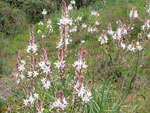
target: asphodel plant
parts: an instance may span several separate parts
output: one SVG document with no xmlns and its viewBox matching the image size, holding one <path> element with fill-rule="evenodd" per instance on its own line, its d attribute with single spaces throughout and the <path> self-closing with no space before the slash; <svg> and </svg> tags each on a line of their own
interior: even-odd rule
<svg viewBox="0 0 150 113">
<path fill-rule="evenodd" d="M 30 37 L 28 45 L 26 49 L 27 56 L 26 61 L 22 59 L 21 58 L 18 51 L 16 51 L 17 61 L 16 65 L 17 69 L 17 73 L 15 75 L 17 80 L 17 84 L 21 86 L 25 86 L 23 90 L 25 95 L 24 94 L 22 99 L 21 97 L 22 104 L 20 109 L 24 111 L 25 112 L 36 112 L 40 113 L 45 112 L 72 112 L 76 113 L 79 112 L 83 113 L 85 110 L 86 105 L 92 98 L 91 87 L 92 89 L 92 81 L 90 80 L 86 82 L 86 86 L 84 83 L 84 74 L 87 68 L 86 61 L 86 54 L 87 52 L 81 48 L 79 50 L 78 60 L 74 62 L 75 63 L 71 65 L 74 67 L 74 71 L 73 80 L 68 82 L 68 76 L 65 75 L 68 70 L 67 68 L 69 68 L 66 61 L 65 62 L 65 57 L 67 49 L 67 44 L 69 44 L 69 40 L 71 40 L 69 34 L 69 26 L 73 20 L 69 19 L 68 12 L 68 8 L 65 1 L 63 0 L 62 1 L 62 17 L 59 21 L 60 29 L 60 41 L 57 47 L 58 47 L 58 58 L 57 62 L 54 63 L 55 67 L 58 71 L 58 75 L 56 75 L 57 73 L 53 73 L 53 70 L 51 70 L 51 63 L 48 58 L 46 49 L 41 47 L 40 54 L 38 54 L 38 44 L 35 43 L 35 39 L 33 29 L 33 25 L 30 25 Z M 72 4 L 76 1 L 72 0 L 71 2 Z"/>
</svg>

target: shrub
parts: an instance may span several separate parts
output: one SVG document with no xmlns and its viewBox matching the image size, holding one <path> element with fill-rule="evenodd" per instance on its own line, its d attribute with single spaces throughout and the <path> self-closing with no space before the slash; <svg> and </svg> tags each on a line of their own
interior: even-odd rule
<svg viewBox="0 0 150 113">
<path fill-rule="evenodd" d="M 2 32 L 7 35 L 13 35 L 21 32 L 24 28 L 26 23 L 26 19 L 24 17 L 24 13 L 20 10 L 9 7 L 6 3 L 2 2 L 0 2 L 0 17 L 1 15 L 0 22 L 0 32 Z"/>
<path fill-rule="evenodd" d="M 44 0 L 43 1 L 39 0 L 35 0 L 29 1 L 31 0 L 26 0 L 23 6 L 23 10 L 26 14 L 28 19 L 32 22 L 34 23 L 39 21 L 44 18 L 43 17 L 43 16 L 41 12 L 42 12 L 44 8 L 45 9 L 48 11 L 48 15 L 49 14 L 55 11 L 56 9 L 55 2 L 52 1 L 51 3 L 51 0 L 48 1 Z"/>
</svg>

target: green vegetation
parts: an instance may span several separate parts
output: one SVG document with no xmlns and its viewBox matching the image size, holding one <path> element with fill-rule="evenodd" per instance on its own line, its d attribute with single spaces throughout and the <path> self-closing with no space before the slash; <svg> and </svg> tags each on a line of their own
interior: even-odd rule
<svg viewBox="0 0 150 113">
<path fill-rule="evenodd" d="M 149 71 L 150 63 L 150 53 L 149 51 L 150 47 L 148 44 L 143 51 L 134 55 L 132 53 L 128 53 L 125 57 L 129 62 L 124 61 L 120 66 L 117 56 L 120 51 L 116 47 L 110 40 L 106 46 L 101 46 L 98 40 L 101 32 L 91 34 L 84 30 L 76 32 L 72 35 L 73 41 L 68 48 L 68 54 L 66 57 L 66 62 L 72 64 L 77 58 L 76 54 L 78 53 L 78 49 L 81 47 L 87 50 L 87 56 L 86 60 L 88 65 L 88 68 L 85 77 L 86 80 L 91 79 L 94 84 L 92 90 L 92 95 L 93 99 L 86 107 L 86 113 L 138 113 L 149 113 L 150 109 L 149 107 L 150 103 L 149 83 L 149 79 L 150 69 Z M 4 75 L 9 74 L 15 70 L 15 66 L 16 60 L 15 55 L 15 51 L 18 50 L 21 58 L 25 58 L 26 53 L 24 53 L 29 39 L 29 32 L 28 28 L 29 24 L 34 23 L 34 31 L 35 39 L 38 44 L 39 48 L 38 53 L 40 53 L 40 48 L 45 47 L 47 50 L 48 57 L 52 64 L 52 70 L 58 74 L 56 69 L 54 67 L 53 63 L 57 61 L 57 51 L 56 44 L 60 38 L 59 30 L 58 21 L 61 17 L 60 5 L 60 1 L 49 0 L 49 2 L 38 0 L 32 0 L 34 1 L 27 0 L 23 0 L 5 1 L 0 2 L 0 54 L 0 75 Z M 141 18 L 134 21 L 135 27 L 134 33 L 132 32 L 130 40 L 136 40 L 143 24 L 142 20 L 146 15 L 144 8 L 146 4 L 146 0 L 88 0 L 85 4 L 87 8 L 83 7 L 84 2 L 77 2 L 77 6 L 79 9 L 75 10 L 72 14 L 74 19 L 78 17 L 79 14 L 82 18 L 82 20 L 78 26 L 82 25 L 84 23 L 88 23 L 89 26 L 92 26 L 96 20 L 99 20 L 100 24 L 98 27 L 99 31 L 107 29 L 108 23 L 111 23 L 114 30 L 116 30 L 116 21 L 120 20 L 124 23 L 129 24 L 129 13 L 131 5 L 136 6 L 138 13 Z M 18 106 L 22 104 L 21 100 L 25 94 L 24 90 L 20 91 L 20 87 L 16 86 L 15 90 L 11 90 L 16 94 L 12 93 L 13 97 L 8 97 L 7 103 L 5 107 L 3 106 L 4 100 L 0 98 L 0 106 L 4 111 L 11 106 L 11 110 L 8 111 L 18 111 L 23 112 L 24 108 L 15 107 L 14 103 L 17 103 Z M 40 29 L 40 25 L 36 22 L 42 20 L 46 22 L 50 18 L 52 21 L 53 33 L 49 34 L 46 38 L 42 39 L 40 34 L 36 33 Z M 45 103 L 49 104 L 49 100 L 46 98 L 51 98 L 51 94 L 55 95 L 52 89 L 49 89 L 45 94 L 42 99 L 45 100 Z M 68 84 L 73 78 L 74 70 L 70 65 L 68 76 L 70 76 L 69 80 L 67 80 Z M 92 10 L 97 10 L 100 15 L 98 18 L 90 16 Z M 44 8 L 48 11 L 49 17 L 44 18 L 41 13 Z M 64 88 L 64 94 L 67 95 L 70 94 Z M 81 40 L 85 40 L 85 43 L 81 46 Z M 45 112 L 48 112 L 47 104 L 43 106 L 47 109 Z M 41 32 L 45 32 L 43 27 Z M 54 100 L 52 97 L 51 105 Z M 61 90 L 60 86 L 56 87 Z M 35 109 L 31 111 L 34 112 Z"/>
</svg>

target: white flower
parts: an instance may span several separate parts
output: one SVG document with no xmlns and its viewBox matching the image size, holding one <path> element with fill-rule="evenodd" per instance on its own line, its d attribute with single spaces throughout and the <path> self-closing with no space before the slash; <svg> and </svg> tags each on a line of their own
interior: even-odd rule
<svg viewBox="0 0 150 113">
<path fill-rule="evenodd" d="M 77 61 L 75 61 L 73 65 L 79 72 L 82 68 L 85 69 L 88 67 L 85 62 L 84 62 L 81 60 Z"/>
<path fill-rule="evenodd" d="M 95 23 L 95 25 L 99 26 L 97 25 L 101 24 L 97 21 Z"/>
<path fill-rule="evenodd" d="M 96 28 L 88 27 L 88 32 L 91 32 L 92 33 L 96 31 L 98 29 Z"/>
<path fill-rule="evenodd" d="M 129 45 L 128 46 L 128 50 L 132 52 L 134 52 L 136 48 L 131 44 Z"/>
<path fill-rule="evenodd" d="M 77 21 L 81 21 L 82 19 L 81 15 L 80 17 L 79 15 L 76 20 Z"/>
<path fill-rule="evenodd" d="M 47 21 L 47 24 L 51 25 L 50 24 L 52 23 L 50 19 Z"/>
<path fill-rule="evenodd" d="M 44 109 L 45 108 L 40 108 L 42 109 L 38 109 L 38 113 L 43 113 Z"/>
<path fill-rule="evenodd" d="M 106 35 L 104 37 L 100 36 L 102 37 L 99 37 L 98 41 L 102 44 L 103 44 L 107 43 L 108 39 Z"/>
<path fill-rule="evenodd" d="M 48 81 L 44 84 L 43 85 L 46 90 L 47 89 L 50 87 L 50 81 Z"/>
<path fill-rule="evenodd" d="M 148 39 L 150 39 L 150 33 L 147 35 Z"/>
<path fill-rule="evenodd" d="M 40 74 L 36 71 L 33 72 L 33 77 L 36 77 Z"/>
<path fill-rule="evenodd" d="M 85 43 L 85 40 L 81 40 L 81 44 Z"/>
<path fill-rule="evenodd" d="M 83 22 L 82 27 L 83 29 L 87 27 L 88 26 L 84 23 Z"/>
<path fill-rule="evenodd" d="M 139 41 L 138 43 L 137 41 L 136 46 L 139 51 L 141 51 L 143 49 Z"/>
<path fill-rule="evenodd" d="M 112 36 L 114 33 L 112 30 L 108 30 L 107 33 Z"/>
<path fill-rule="evenodd" d="M 75 5 L 75 0 L 71 0 L 71 4 Z"/>
<path fill-rule="evenodd" d="M 44 79 L 41 79 L 42 84 L 45 84 L 46 80 L 46 78 L 42 78 Z"/>
<path fill-rule="evenodd" d="M 20 75 L 18 73 L 14 73 L 14 75 L 16 78 Z"/>
<path fill-rule="evenodd" d="M 41 33 L 41 30 L 38 30 L 37 32 L 38 34 Z"/>
<path fill-rule="evenodd" d="M 138 18 L 138 14 L 136 9 L 137 8 L 133 7 L 132 8 L 129 15 L 130 18 Z"/>
<path fill-rule="evenodd" d="M 39 25 L 43 26 L 45 24 L 41 21 L 40 20 Z"/>
<path fill-rule="evenodd" d="M 41 81 L 43 85 L 44 88 L 47 89 L 50 87 L 50 81 L 48 80 L 45 79 L 47 78 L 43 78 Z"/>
<path fill-rule="evenodd" d="M 68 9 L 68 10 L 72 10 L 73 8 L 72 4 L 69 4 Z"/>
<path fill-rule="evenodd" d="M 146 30 L 150 29 L 150 20 L 145 20 L 145 23 L 142 27 L 143 32 L 145 29 L 148 29 Z"/>
<path fill-rule="evenodd" d="M 26 100 L 23 100 L 24 105 L 27 106 L 29 104 L 29 100 L 25 99 Z"/>
<path fill-rule="evenodd" d="M 79 98 L 80 97 L 81 98 L 83 102 L 87 103 L 88 102 L 93 98 L 91 97 L 92 95 L 90 91 L 91 90 L 86 89 L 83 85 L 84 84 L 80 84 L 79 81 L 78 81 L 76 85 L 75 84 L 74 88 Z"/>
<path fill-rule="evenodd" d="M 70 25 L 71 27 L 72 23 L 72 19 L 62 17 L 59 21 L 58 24 L 59 25 Z"/>
<path fill-rule="evenodd" d="M 21 63 L 24 65 L 27 63 L 23 60 L 21 60 Z"/>
<path fill-rule="evenodd" d="M 38 99 L 39 95 L 40 94 L 35 93 L 34 96 L 35 99 Z"/>
<path fill-rule="evenodd" d="M 20 77 L 23 81 L 24 77 L 25 79 L 24 75 L 21 74 Z"/>
<path fill-rule="evenodd" d="M 99 14 L 97 11 L 92 11 L 91 14 L 93 16 L 97 16 L 98 18 Z"/>
<path fill-rule="evenodd" d="M 122 41 L 121 43 L 121 48 L 124 49 L 126 48 L 126 46 Z"/>
<path fill-rule="evenodd" d="M 31 52 L 36 53 L 37 49 L 37 45 L 33 43 L 34 44 L 29 44 L 26 50 L 28 54 L 29 53 Z"/>
<path fill-rule="evenodd" d="M 47 61 L 46 65 L 44 61 L 40 61 L 39 65 L 41 70 L 43 70 L 43 74 L 44 72 L 47 76 L 49 74 L 50 70 L 50 62 Z"/>
<path fill-rule="evenodd" d="M 70 32 L 76 32 L 77 30 L 77 26 L 74 26 L 73 29 L 70 30 Z"/>
<path fill-rule="evenodd" d="M 64 68 L 65 64 L 65 61 L 61 61 L 57 60 L 57 62 L 53 63 L 57 66 L 54 67 L 59 69 L 61 68 Z"/>
<path fill-rule="evenodd" d="M 92 99 L 91 95 L 92 96 L 91 92 L 87 90 L 85 90 L 83 95 L 81 99 L 82 99 L 82 101 L 86 103 L 90 101 Z"/>
<path fill-rule="evenodd" d="M 46 9 L 43 9 L 42 14 L 44 15 L 48 14 L 47 13 Z"/>
<path fill-rule="evenodd" d="M 28 101 L 29 101 L 31 105 L 33 105 L 35 100 L 32 95 L 30 96 Z"/>
<path fill-rule="evenodd" d="M 31 77 L 32 75 L 32 71 L 28 71 L 28 77 Z"/>
<path fill-rule="evenodd" d="M 20 83 L 20 79 L 19 78 L 16 82 L 18 85 Z"/>
<path fill-rule="evenodd" d="M 85 90 L 84 86 L 83 85 L 82 83 L 81 88 L 80 85 L 79 80 L 76 85 L 74 87 L 75 91 L 76 90 L 78 97 L 83 97 Z M 80 87 L 80 89 L 78 88 Z"/>
<path fill-rule="evenodd" d="M 68 103 L 64 97 L 62 101 L 62 103 L 60 99 L 56 99 L 54 103 L 52 105 L 52 109 L 55 108 L 61 108 L 63 110 L 66 108 Z"/>
<path fill-rule="evenodd" d="M 19 71 L 23 72 L 25 69 L 24 64 L 20 64 L 18 68 Z"/>
<path fill-rule="evenodd" d="M 43 33 L 42 38 L 45 38 L 47 36 L 44 34 Z"/>
</svg>

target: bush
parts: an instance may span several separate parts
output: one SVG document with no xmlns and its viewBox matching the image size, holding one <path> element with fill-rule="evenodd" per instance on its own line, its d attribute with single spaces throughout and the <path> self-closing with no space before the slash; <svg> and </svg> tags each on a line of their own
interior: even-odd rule
<svg viewBox="0 0 150 113">
<path fill-rule="evenodd" d="M 26 20 L 24 16 L 24 13 L 20 10 L 13 8 L 9 7 L 6 3 L 2 2 L 0 2 L 0 18 L 1 16 L 0 21 L 0 32 L 2 32 L 7 35 L 13 35 L 21 32 L 21 30 L 22 32 L 24 28 L 26 23 Z"/>
<path fill-rule="evenodd" d="M 42 0 L 44 1 L 39 0 L 35 0 L 29 1 L 31 0 L 26 0 L 26 1 L 23 6 L 23 10 L 26 14 L 28 19 L 33 23 L 39 22 L 42 18 L 43 20 L 43 15 L 41 14 L 44 8 L 45 9 L 48 11 L 48 15 L 49 14 L 55 11 L 56 9 L 55 2 L 51 2 L 51 0 L 50 1 Z"/>
</svg>

